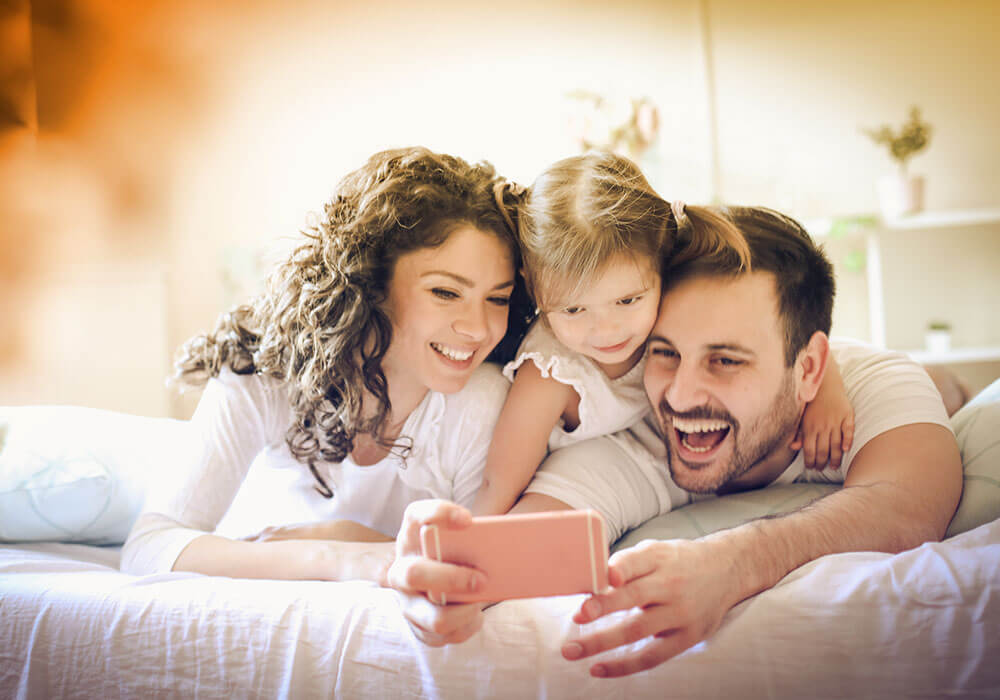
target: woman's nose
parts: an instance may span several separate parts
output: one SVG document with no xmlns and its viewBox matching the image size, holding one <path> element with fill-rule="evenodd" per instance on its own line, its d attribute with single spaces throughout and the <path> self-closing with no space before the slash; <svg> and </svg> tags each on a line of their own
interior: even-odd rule
<svg viewBox="0 0 1000 700">
<path fill-rule="evenodd" d="M 478 342 L 482 341 L 486 336 L 488 332 L 487 314 L 483 305 L 479 304 L 468 304 L 463 310 L 459 317 L 453 323 L 453 328 L 455 332 L 473 341 Z"/>
</svg>

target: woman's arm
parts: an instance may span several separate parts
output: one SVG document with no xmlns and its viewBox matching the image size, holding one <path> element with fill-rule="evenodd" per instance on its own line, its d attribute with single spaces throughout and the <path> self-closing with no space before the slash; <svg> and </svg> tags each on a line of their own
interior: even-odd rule
<svg viewBox="0 0 1000 700">
<path fill-rule="evenodd" d="M 394 540 L 378 531 L 351 520 L 332 520 L 325 521 L 268 527 L 254 535 L 244 537 L 240 540 L 254 542 L 272 542 L 284 540 L 333 540 L 351 542 L 390 542 Z"/>
<path fill-rule="evenodd" d="M 181 553 L 174 565 L 174 571 L 192 571 L 206 574 L 242 578 L 343 580 L 367 580 L 385 585 L 386 573 L 394 558 L 394 543 L 390 540 L 379 542 L 353 542 L 307 539 L 254 542 L 236 541 L 214 535 L 204 535 L 193 540 Z"/>
<path fill-rule="evenodd" d="M 577 395 L 572 387 L 549 377 L 543 377 L 538 367 L 530 360 L 519 368 L 498 420 L 491 442 L 483 475 L 483 481 L 471 508 L 473 515 L 503 514 L 509 511 L 530 481 L 546 454 L 549 435 L 570 402 Z"/>
</svg>

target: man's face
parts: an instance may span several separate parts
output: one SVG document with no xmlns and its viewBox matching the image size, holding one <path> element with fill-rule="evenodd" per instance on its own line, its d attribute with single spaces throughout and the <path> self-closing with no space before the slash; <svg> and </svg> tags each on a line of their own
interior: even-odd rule
<svg viewBox="0 0 1000 700">
<path fill-rule="evenodd" d="M 796 428 L 802 410 L 794 368 L 784 366 L 784 330 L 779 316 L 773 275 L 764 271 L 735 277 L 697 277 L 683 282 L 664 295 L 648 344 L 648 357 L 644 378 L 646 390 L 664 437 L 669 469 L 676 484 L 693 493 L 712 493 L 724 486 L 737 487 L 752 484 L 786 446 Z"/>
</svg>

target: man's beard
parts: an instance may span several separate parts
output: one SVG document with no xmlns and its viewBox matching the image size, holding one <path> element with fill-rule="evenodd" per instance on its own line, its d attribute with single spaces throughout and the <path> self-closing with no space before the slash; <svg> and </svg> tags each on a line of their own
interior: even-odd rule
<svg viewBox="0 0 1000 700">
<path fill-rule="evenodd" d="M 662 426 L 669 470 L 675 483 L 686 491 L 702 494 L 715 493 L 727 484 L 745 474 L 787 441 L 800 420 L 800 410 L 796 400 L 793 371 L 789 369 L 786 373 L 779 390 L 769 406 L 746 428 L 727 411 L 722 411 L 703 406 L 681 413 L 674 411 L 664 398 L 660 400 L 659 415 Z M 666 417 L 686 419 L 714 419 L 724 421 L 730 425 L 731 436 L 727 434 L 722 440 L 733 438 L 733 448 L 731 457 L 727 464 L 686 462 L 673 452 L 668 431 L 675 432 L 672 424 L 666 425 Z M 683 468 L 674 461 L 684 462 Z"/>
</svg>

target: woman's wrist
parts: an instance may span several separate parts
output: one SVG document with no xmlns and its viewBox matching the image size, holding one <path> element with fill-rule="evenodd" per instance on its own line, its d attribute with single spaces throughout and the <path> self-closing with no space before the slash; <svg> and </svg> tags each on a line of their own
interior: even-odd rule
<svg viewBox="0 0 1000 700">
<path fill-rule="evenodd" d="M 309 559 L 308 567 L 318 574 L 315 578 L 334 581 L 359 580 L 371 581 L 385 587 L 387 579 L 387 572 L 395 556 L 394 542 L 354 542 L 332 541 L 310 541 L 313 551 L 308 555 Z"/>
</svg>

